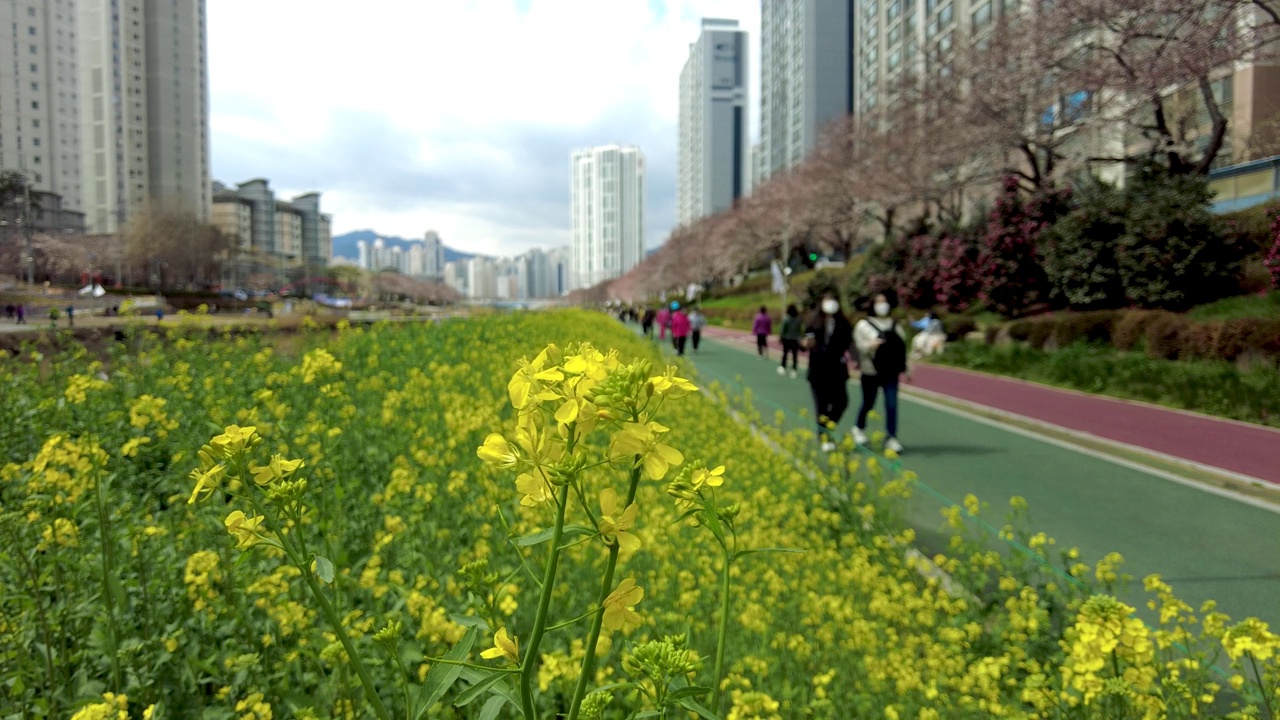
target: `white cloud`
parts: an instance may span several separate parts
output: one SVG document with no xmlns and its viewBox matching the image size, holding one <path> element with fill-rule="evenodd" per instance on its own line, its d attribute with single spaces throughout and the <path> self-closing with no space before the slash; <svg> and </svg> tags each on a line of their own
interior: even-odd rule
<svg viewBox="0 0 1280 720">
<path fill-rule="evenodd" d="M 318 189 L 338 232 L 369 227 L 387 234 L 416 236 L 433 227 L 454 247 L 495 254 L 568 243 L 568 152 L 575 147 L 611 142 L 636 143 L 647 156 L 649 171 L 649 244 L 659 243 L 673 225 L 678 76 L 702 17 L 734 17 L 752 34 L 752 77 L 758 77 L 759 3 L 753 0 L 369 0 L 357 3 L 316 0 L 211 0 L 208 7 L 214 177 L 231 183 L 266 176 L 281 195 Z"/>
</svg>

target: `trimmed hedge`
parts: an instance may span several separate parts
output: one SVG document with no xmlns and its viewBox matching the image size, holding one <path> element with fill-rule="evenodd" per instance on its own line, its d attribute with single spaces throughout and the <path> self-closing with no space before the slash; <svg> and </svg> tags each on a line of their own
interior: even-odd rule
<svg viewBox="0 0 1280 720">
<path fill-rule="evenodd" d="M 1280 361 L 1280 318 L 1259 318 L 1249 317 L 1220 320 L 1198 321 L 1181 314 L 1162 311 L 1127 310 L 1065 313 L 1015 321 L 1005 324 L 1002 331 L 988 332 L 986 338 L 989 345 L 1003 338 L 1028 345 L 1035 350 L 1053 350 L 1080 342 L 1110 346 L 1121 351 L 1143 351 L 1149 358 L 1170 360 L 1191 359 L 1262 362 L 1273 365 Z"/>
<path fill-rule="evenodd" d="M 978 343 L 957 343 L 935 358 L 935 362 L 1121 398 L 1140 400 L 1259 424 L 1280 425 L 1280 375 L 1274 368 L 1257 366 L 1245 368 L 1223 361 L 1172 361 L 1152 358 L 1136 352 L 1119 352 L 1108 347 L 1077 342 L 1056 351 L 1046 351 L 1023 345 L 990 346 Z"/>
</svg>

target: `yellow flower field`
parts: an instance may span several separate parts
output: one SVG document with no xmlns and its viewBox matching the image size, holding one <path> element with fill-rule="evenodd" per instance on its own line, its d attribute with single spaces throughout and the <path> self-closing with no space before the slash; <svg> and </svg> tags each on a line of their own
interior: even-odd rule
<svg viewBox="0 0 1280 720">
<path fill-rule="evenodd" d="M 1156 575 L 1143 582 L 1161 622 L 1150 627 L 1108 593 L 1124 577 L 1117 555 L 1089 567 L 1029 527 L 1026 504 L 1011 498 L 1005 537 L 1027 551 L 999 553 L 968 522 L 981 503 L 972 497 L 937 520 L 954 534 L 948 554 L 924 559 L 899 517 L 914 477 L 882 459 L 838 453 L 817 464 L 799 459 L 808 434 L 782 432 L 685 368 L 669 367 L 652 345 L 605 317 L 577 310 L 282 335 L 174 328 L 157 337 L 140 329 L 96 355 L 78 347 L 0 361 L 0 718 L 688 718 L 1146 718 L 1275 717 L 1280 640 L 1257 619 L 1234 623 L 1210 607 L 1188 608 Z"/>
</svg>

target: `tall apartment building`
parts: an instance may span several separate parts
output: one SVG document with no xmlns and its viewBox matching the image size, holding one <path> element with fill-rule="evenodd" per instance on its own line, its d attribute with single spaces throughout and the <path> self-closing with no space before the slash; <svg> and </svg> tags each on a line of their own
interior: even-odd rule
<svg viewBox="0 0 1280 720">
<path fill-rule="evenodd" d="M 855 0 L 762 0 L 761 55 L 761 92 L 760 180 L 800 164 L 815 146 L 823 129 L 830 123 L 852 112 L 854 106 L 851 89 Z"/>
<path fill-rule="evenodd" d="M 421 273 L 423 277 L 439 281 L 443 280 L 445 265 L 445 256 L 443 243 L 437 232 L 429 229 L 424 235 L 423 250 L 423 258 Z"/>
<path fill-rule="evenodd" d="M 690 45 L 689 57 L 680 75 L 678 174 L 677 189 L 677 222 L 686 225 L 730 207 L 749 190 L 751 167 L 747 105 L 748 100 L 747 81 L 748 37 L 735 20 L 702 19 L 700 39 Z"/>
<path fill-rule="evenodd" d="M 63 210 L 72 212 L 81 210 L 83 201 L 80 159 L 81 134 L 77 54 L 77 3 L 72 0 L 0 0 L 0 169 L 22 172 L 34 193 L 51 193 L 60 196 Z"/>
<path fill-rule="evenodd" d="M 79 55 L 81 161 L 86 219 L 92 233 L 115 233 L 129 213 L 152 203 L 191 211 L 202 220 L 210 218 L 211 194 L 209 171 L 208 83 L 205 0 L 78 0 L 76 9 Z"/>
<path fill-rule="evenodd" d="M 958 47 L 964 36 L 989 29 L 1000 16 L 1017 12 L 1022 0 L 860 0 L 856 10 L 856 37 L 854 44 L 853 99 L 855 113 L 860 114 L 870 112 L 884 104 L 905 73 L 944 72 L 954 49 Z"/>
<path fill-rule="evenodd" d="M 608 145 L 573 152 L 571 158 L 571 207 L 573 262 L 573 289 L 588 287 L 621 276 L 644 258 L 644 208 L 646 192 L 644 159 L 639 149 L 633 146 Z"/>
<path fill-rule="evenodd" d="M 275 267 L 304 267 L 309 271 L 317 271 L 327 266 L 332 255 L 331 218 L 320 211 L 320 193 L 313 192 L 297 196 L 290 201 L 279 201 L 266 179 L 257 178 L 238 184 L 234 189 L 215 183 L 210 212 L 210 221 L 226 235 L 236 238 L 239 250 L 254 262 L 270 261 Z"/>
</svg>

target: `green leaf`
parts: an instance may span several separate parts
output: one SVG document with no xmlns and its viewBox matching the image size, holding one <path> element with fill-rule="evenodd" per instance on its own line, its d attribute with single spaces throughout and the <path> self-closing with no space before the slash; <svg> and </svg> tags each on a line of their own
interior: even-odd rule
<svg viewBox="0 0 1280 720">
<path fill-rule="evenodd" d="M 505 697 L 499 695 L 491 698 L 486 702 L 476 720 L 494 720 L 508 701 Z"/>
<path fill-rule="evenodd" d="M 333 582 L 335 572 L 333 563 L 328 558 L 318 555 L 314 555 L 314 570 L 316 574 L 322 582 L 329 584 Z"/>
<path fill-rule="evenodd" d="M 801 549 L 787 548 L 759 548 L 740 551 L 734 555 L 734 561 L 753 554 L 774 553 L 797 554 L 803 554 L 807 551 Z"/>
<path fill-rule="evenodd" d="M 705 720 L 722 720 L 714 712 L 699 703 L 691 697 L 684 697 L 677 700 L 678 704 L 685 709 L 695 713 Z"/>
<path fill-rule="evenodd" d="M 455 707 L 462 707 L 470 703 L 485 693 L 496 683 L 503 678 L 504 673 L 492 672 L 486 677 L 469 687 L 458 695 L 454 702 Z"/>
<path fill-rule="evenodd" d="M 706 694 L 710 692 L 710 688 L 699 686 L 687 686 L 675 690 L 669 693 L 667 697 L 669 700 L 676 701 L 686 697 L 695 697 Z"/>
<path fill-rule="evenodd" d="M 528 547 L 537 545 L 550 540 L 554 534 L 554 528 L 548 528 L 538 532 L 514 539 L 514 543 L 519 547 Z M 595 534 L 595 530 L 589 527 L 573 524 L 563 526 L 563 538 L 572 535 Z"/>
<path fill-rule="evenodd" d="M 458 678 L 463 668 L 459 665 L 437 662 L 432 665 L 420 693 L 420 698 L 414 718 L 418 720 L 445 695 Z M 443 656 L 446 660 L 460 661 L 468 656 L 479 634 L 477 628 L 470 628 L 458 643 Z"/>
</svg>

